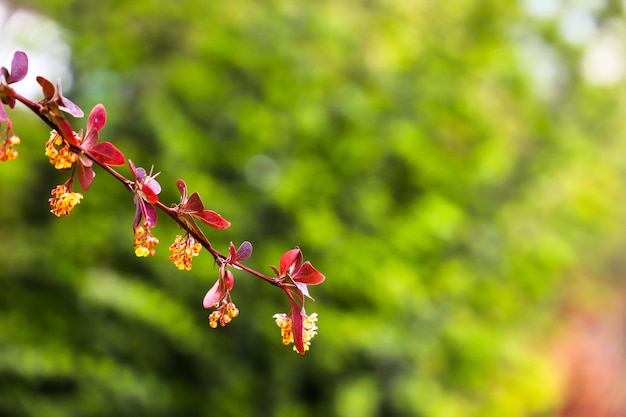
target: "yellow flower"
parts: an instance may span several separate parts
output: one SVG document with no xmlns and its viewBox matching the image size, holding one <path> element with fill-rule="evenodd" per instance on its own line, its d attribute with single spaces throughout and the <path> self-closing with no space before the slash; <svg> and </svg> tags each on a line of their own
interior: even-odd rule
<svg viewBox="0 0 626 417">
<path fill-rule="evenodd" d="M 74 162 L 78 159 L 78 155 L 75 153 L 70 151 L 70 145 L 54 130 L 52 130 L 49 140 L 45 143 L 45 155 L 50 159 L 50 163 L 54 165 L 56 169 L 61 170 L 70 168 Z M 77 140 L 81 139 L 77 135 Z"/>
<path fill-rule="evenodd" d="M 170 253 L 169 260 L 173 262 L 177 266 L 179 270 L 191 270 L 192 268 L 191 261 L 194 256 L 198 256 L 203 246 L 193 238 L 187 235 L 178 235 L 173 243 L 169 248 Z"/>
<path fill-rule="evenodd" d="M 64 185 L 59 185 L 51 193 L 54 197 L 49 199 L 52 213 L 59 217 L 62 215 L 68 216 L 75 205 L 79 203 L 83 196 L 81 193 L 70 192 L 68 188 Z"/>
<path fill-rule="evenodd" d="M 209 316 L 209 327 L 216 328 L 219 323 L 222 327 L 229 323 L 231 320 L 239 315 L 239 310 L 232 301 L 228 302 L 225 300 L 223 300 L 221 305 L 218 309 L 213 311 Z M 220 304 L 216 304 L 216 306 Z"/>
<path fill-rule="evenodd" d="M 0 146 L 0 161 L 4 161 L 13 160 L 17 158 L 18 154 L 17 150 L 12 146 L 21 144 L 21 142 L 19 137 L 15 135 L 12 135 L 5 140 Z"/>
<path fill-rule="evenodd" d="M 154 237 L 151 233 L 149 228 L 145 228 L 141 226 L 137 226 L 134 231 L 135 233 L 134 243 L 135 253 L 137 257 L 141 257 L 154 256 L 156 252 L 155 247 L 159 242 L 158 238 Z"/>
</svg>

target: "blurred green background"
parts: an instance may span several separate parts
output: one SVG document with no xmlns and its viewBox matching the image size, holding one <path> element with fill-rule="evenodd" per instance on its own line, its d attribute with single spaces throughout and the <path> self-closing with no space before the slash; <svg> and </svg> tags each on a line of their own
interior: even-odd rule
<svg viewBox="0 0 626 417">
<path fill-rule="evenodd" d="M 154 259 L 136 259 L 132 245 L 133 196 L 101 171 L 72 216 L 58 219 L 49 213 L 50 190 L 68 177 L 52 169 L 42 151 L 49 129 L 25 110 L 10 113 L 21 142 L 19 159 L 0 166 L 0 416 L 499 416 L 579 415 L 571 401 L 583 379 L 568 360 L 581 337 L 572 317 L 610 316 L 619 322 L 624 271 L 626 164 L 625 7 L 621 1 L 466 1 L 390 0 L 304 1 L 108 0 L 16 0 L 3 6 L 0 45 L 6 67 L 15 46 L 32 55 L 51 53 L 58 61 L 44 60 L 41 75 L 54 79 L 61 71 L 66 95 L 88 112 L 97 102 L 105 104 L 109 118 L 100 138 L 114 142 L 135 164 L 161 171 L 162 202 L 177 202 L 176 179 L 180 178 L 234 225 L 225 231 L 205 230 L 216 247 L 225 252 L 229 241 L 251 240 L 256 250 L 247 264 L 267 274 L 283 252 L 299 244 L 307 258 L 328 277 L 324 284 L 310 289 L 317 302 L 307 304 L 307 312 L 319 313 L 319 332 L 304 358 L 283 345 L 271 315 L 289 310 L 283 293 L 245 274 L 236 273 L 233 297 L 242 314 L 225 328 L 209 329 L 201 299 L 218 275 L 207 253 L 195 259 L 192 272 L 180 272 L 166 259 L 177 228 L 163 216 L 154 232 L 161 241 Z M 622 339 L 598 346 L 618 349 L 613 371 L 625 371 Z M 599 400 L 623 405 L 613 384 Z M 15 84 L 18 93 L 33 86 Z"/>
</svg>

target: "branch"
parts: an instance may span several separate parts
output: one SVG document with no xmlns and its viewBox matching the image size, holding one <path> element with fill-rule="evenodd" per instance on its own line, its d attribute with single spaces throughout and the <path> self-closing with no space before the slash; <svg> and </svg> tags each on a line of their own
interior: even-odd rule
<svg viewBox="0 0 626 417">
<path fill-rule="evenodd" d="M 46 144 L 46 155 L 57 170 L 71 173 L 68 180 L 55 188 L 49 201 L 52 213 L 58 216 L 69 215 L 84 196 L 73 188 L 76 176 L 83 191 L 90 189 L 95 176 L 93 169 L 94 164 L 115 178 L 134 195 L 136 213 L 133 225 L 135 254 L 141 257 L 154 255 L 159 241 L 150 231 L 157 225 L 156 209 L 160 210 L 177 223 L 184 233 L 177 236 L 169 248 L 171 261 L 181 270 L 192 270 L 191 260 L 204 248 L 212 255 L 219 271 L 217 280 L 205 295 L 203 302 L 205 308 L 214 310 L 209 316 L 210 327 L 225 326 L 240 312 L 232 301 L 231 292 L 234 282 L 233 270 L 240 270 L 283 290 L 289 301 L 291 313 L 274 315 L 280 329 L 284 344 L 294 343 L 294 349 L 303 355 L 309 348 L 310 340 L 316 333 L 317 314 L 307 315 L 304 309 L 305 298 L 312 299 L 306 286 L 321 284 L 326 277 L 303 259 L 301 250 L 297 247 L 284 253 L 277 267 L 272 266 L 275 276 L 269 276 L 242 264 L 252 254 L 252 245 L 245 240 L 237 249 L 231 241 L 226 255 L 214 247 L 200 228 L 198 222 L 216 229 L 225 229 L 231 224 L 217 213 L 206 208 L 198 192 L 188 195 L 186 183 L 180 178 L 176 183 L 181 196 L 180 202 L 168 206 L 158 200 L 161 186 L 157 180 L 158 175 L 136 166 L 117 148 L 110 142 L 99 142 L 99 133 L 106 123 L 106 110 L 102 104 L 96 105 L 89 114 L 85 134 L 76 132 L 63 114 L 83 118 L 83 111 L 62 94 L 60 82 L 55 85 L 43 77 L 36 77 L 44 96 L 42 100 L 35 102 L 15 92 L 10 85 L 25 78 L 29 60 L 24 52 L 15 52 L 10 71 L 4 67 L 0 68 L 0 133 L 5 132 L 5 139 L 0 145 L 0 161 L 15 159 L 18 154 L 14 147 L 21 142 L 15 134 L 5 108 L 13 109 L 16 103 L 21 103 L 53 130 Z M 134 179 L 126 178 L 112 167 L 126 164 L 130 167 Z"/>
</svg>

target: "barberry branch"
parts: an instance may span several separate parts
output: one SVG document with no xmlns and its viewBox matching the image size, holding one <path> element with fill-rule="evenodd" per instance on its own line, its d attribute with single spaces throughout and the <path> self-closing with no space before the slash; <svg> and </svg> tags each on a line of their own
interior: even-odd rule
<svg viewBox="0 0 626 417">
<path fill-rule="evenodd" d="M 326 278 L 308 262 L 304 262 L 301 250 L 297 247 L 284 253 L 280 259 L 278 267 L 270 266 L 276 276 L 268 276 L 242 263 L 252 255 L 252 245 L 245 240 L 237 249 L 231 241 L 226 255 L 214 247 L 198 225 L 198 221 L 215 229 L 229 228 L 230 223 L 213 210 L 206 209 L 199 194 L 195 191 L 188 196 L 186 183 L 180 178 L 176 183 L 181 196 L 180 202 L 167 205 L 159 200 L 161 186 L 156 179 L 160 173 L 147 172 L 144 168 L 138 167 L 110 142 L 99 142 L 99 134 L 106 121 L 106 112 L 103 105 L 97 104 L 89 114 L 85 134 L 80 130 L 76 132 L 63 113 L 79 118 L 84 116 L 83 111 L 62 94 L 60 81 L 55 85 L 43 77 L 37 77 L 37 81 L 42 88 L 43 99 L 35 102 L 17 93 L 10 85 L 25 78 L 28 67 L 28 59 L 25 53 L 19 51 L 14 54 L 10 70 L 0 67 L 0 133 L 4 133 L 5 140 L 0 144 L 0 161 L 15 159 L 18 155 L 15 146 L 20 144 L 20 139 L 14 132 L 5 105 L 11 110 L 20 102 L 52 129 L 45 153 L 55 168 L 63 172 L 70 171 L 69 180 L 52 190 L 52 196 L 49 200 L 51 212 L 57 216 L 69 215 L 83 197 L 82 193 L 75 192 L 74 185 L 75 176 L 83 192 L 90 188 L 94 179 L 94 164 L 123 184 L 134 196 L 136 214 L 133 224 L 135 254 L 140 257 L 153 256 L 159 241 L 150 231 L 157 225 L 157 209 L 176 222 L 183 231 L 183 235 L 178 235 L 170 247 L 170 259 L 180 270 L 192 270 L 191 260 L 204 248 L 210 253 L 218 267 L 218 278 L 202 300 L 205 309 L 215 309 L 209 316 L 209 326 L 215 327 L 229 323 L 239 312 L 232 300 L 231 291 L 234 284 L 233 270 L 240 270 L 283 290 L 289 301 L 291 314 L 277 314 L 273 317 L 280 328 L 284 345 L 294 343 L 294 350 L 303 354 L 309 349 L 310 341 L 316 333 L 317 314 L 307 315 L 304 308 L 306 298 L 313 299 L 309 294 L 307 286 L 321 284 Z M 129 164 L 133 179 L 126 178 L 112 167 Z"/>
</svg>

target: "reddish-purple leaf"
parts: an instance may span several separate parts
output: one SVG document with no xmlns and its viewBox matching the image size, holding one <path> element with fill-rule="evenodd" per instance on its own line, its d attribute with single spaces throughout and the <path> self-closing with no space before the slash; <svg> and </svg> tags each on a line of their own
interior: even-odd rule
<svg viewBox="0 0 626 417">
<path fill-rule="evenodd" d="M 55 93 L 55 89 L 54 85 L 50 81 L 43 77 L 37 75 L 36 80 L 40 85 L 42 88 L 43 93 L 44 97 L 45 100 L 49 100 L 53 97 Z"/>
<path fill-rule="evenodd" d="M 231 240 L 229 247 L 229 258 L 231 263 L 237 262 L 238 261 L 237 257 L 236 248 Z"/>
<path fill-rule="evenodd" d="M 321 283 L 325 280 L 325 276 L 316 269 L 312 265 L 309 261 L 305 261 L 302 265 L 292 277 L 293 281 L 301 283 L 308 285 L 316 285 Z"/>
<path fill-rule="evenodd" d="M 82 146 L 83 150 L 88 150 L 94 146 L 97 143 L 99 135 L 97 130 L 88 130 L 87 134 L 86 135 L 83 139 L 81 143 L 81 148 Z M 82 130 L 81 132 L 78 133 L 82 133 Z"/>
<path fill-rule="evenodd" d="M 100 131 L 103 127 L 106 122 L 106 112 L 105 107 L 101 104 L 97 104 L 91 111 L 88 118 L 87 127 L 88 132 L 93 129 Z"/>
<path fill-rule="evenodd" d="M 201 199 L 199 194 L 197 192 L 193 192 L 189 197 L 185 205 L 185 209 L 187 210 L 196 212 L 200 212 L 204 210 L 204 205 Z"/>
<path fill-rule="evenodd" d="M 298 302 L 301 303 L 298 305 L 304 306 L 305 300 L 305 294 L 298 288 L 290 287 L 289 289 L 291 293 L 292 294 L 296 297 Z M 304 287 L 305 288 L 305 292 L 308 292 L 306 285 L 296 283 L 296 286 L 300 285 Z M 308 294 L 307 297 L 312 298 Z"/>
<path fill-rule="evenodd" d="M 109 142 L 101 142 L 103 143 L 98 143 L 89 150 L 89 153 L 96 159 L 102 163 L 109 165 L 116 166 L 120 166 L 125 164 L 125 157 L 122 152 Z"/>
<path fill-rule="evenodd" d="M 80 161 L 80 163 L 86 167 L 90 167 L 93 165 L 93 161 L 89 157 L 84 154 L 80 153 L 82 154 L 78 154 L 78 157 Z"/>
<path fill-rule="evenodd" d="M 145 221 L 148 227 L 152 227 L 156 226 L 157 222 L 157 212 L 154 206 L 150 205 L 145 205 Z"/>
<path fill-rule="evenodd" d="M 156 194 L 159 194 L 161 191 L 161 187 L 159 182 L 153 177 L 147 177 L 145 181 L 144 182 L 144 186 L 146 186 L 150 187 L 152 191 Z"/>
<path fill-rule="evenodd" d="M 298 297 L 301 302 L 304 303 L 304 297 L 307 297 L 312 300 L 315 301 L 315 300 L 309 293 L 307 285 L 302 283 L 296 282 L 295 283 L 297 290 L 293 290 L 293 291 Z"/>
<path fill-rule="evenodd" d="M 84 112 L 74 103 L 68 99 L 62 96 L 60 98 L 62 104 L 59 107 L 60 110 L 64 111 L 72 116 L 77 118 L 81 118 L 84 116 Z"/>
<path fill-rule="evenodd" d="M 6 103 L 9 107 L 9 108 L 13 109 L 14 108 L 16 103 L 16 99 L 14 97 L 10 96 L 7 96 L 2 99 L 2 102 Z"/>
<path fill-rule="evenodd" d="M 199 236 L 205 240 L 207 240 L 204 234 L 201 229 L 197 226 L 196 222 L 190 214 L 184 212 L 178 211 L 178 215 L 181 220 L 184 221 L 187 226 L 194 232 Z"/>
<path fill-rule="evenodd" d="M 222 229 L 230 227 L 230 223 L 226 220 L 220 215 L 214 211 L 210 210 L 202 210 L 204 211 L 190 213 L 206 224 L 214 228 L 218 229 Z"/>
<path fill-rule="evenodd" d="M 61 136 L 71 145 L 80 146 L 80 142 L 78 140 L 75 136 L 71 126 L 63 117 L 56 116 L 52 113 L 50 115 L 53 121 L 56 125 Z"/>
<path fill-rule="evenodd" d="M 78 178 L 82 189 L 86 191 L 91 185 L 95 176 L 95 172 L 93 170 L 91 166 L 85 166 L 82 164 L 78 164 L 79 169 L 78 172 Z"/>
<path fill-rule="evenodd" d="M 75 104 L 70 100 L 64 97 L 62 93 L 62 89 L 60 79 L 56 82 L 56 97 L 55 101 L 59 109 L 75 117 L 83 117 L 84 115 L 83 111 Z"/>
<path fill-rule="evenodd" d="M 128 164 L 132 174 L 136 181 L 137 177 L 136 172 L 136 168 L 132 160 L 128 159 Z"/>
<path fill-rule="evenodd" d="M 143 167 L 139 167 L 135 168 L 135 167 L 131 160 L 129 158 L 129 164 L 131 167 L 131 171 L 132 171 L 135 178 L 136 182 L 141 182 L 147 177 L 147 173 Z"/>
<path fill-rule="evenodd" d="M 143 215 L 143 213 L 141 209 L 141 205 L 138 201 L 139 198 L 136 194 L 133 199 L 136 207 L 135 215 L 133 223 L 133 230 L 137 228 L 138 227 Z"/>
<path fill-rule="evenodd" d="M 208 292 L 206 294 L 203 300 L 203 307 L 206 309 L 210 309 L 215 308 L 223 296 L 225 291 L 224 286 L 222 280 L 218 279 Z"/>
<path fill-rule="evenodd" d="M 177 183 L 177 187 L 182 197 L 182 201 L 186 201 L 187 199 L 187 187 L 185 181 L 181 179 L 178 179 L 176 185 Z"/>
<path fill-rule="evenodd" d="M 157 202 L 158 200 L 158 192 L 149 185 L 146 183 L 144 183 L 141 189 L 143 193 L 145 198 L 149 203 L 153 204 Z M 160 187 L 159 190 L 160 192 Z"/>
<path fill-rule="evenodd" d="M 26 76 L 28 69 L 28 58 L 26 54 L 21 51 L 17 51 L 14 55 L 12 60 L 10 77 L 9 78 L 8 83 L 14 83 L 21 80 Z"/>
<path fill-rule="evenodd" d="M 291 250 L 290 250 L 283 254 L 280 260 L 279 266 L 280 276 L 284 275 L 291 266 L 299 259 L 301 263 L 302 257 L 301 250 L 297 247 Z"/>
<path fill-rule="evenodd" d="M 295 347 L 300 354 L 304 355 L 306 351 L 305 352 L 303 337 L 303 314 L 300 308 L 294 300 L 290 298 L 292 316 L 291 314 L 292 322 L 292 327 L 294 342 Z"/>
<path fill-rule="evenodd" d="M 148 176 L 144 168 L 140 167 L 135 167 L 134 163 L 129 159 L 128 162 L 132 173 L 135 179 L 135 183 L 141 186 L 140 192 L 142 193 L 144 198 L 149 202 L 153 204 L 158 201 L 158 195 L 161 191 L 161 187 L 159 183 L 152 177 L 148 177 Z"/>
<path fill-rule="evenodd" d="M 0 122 L 2 122 L 10 120 L 7 113 L 2 104 L 0 104 Z"/>
<path fill-rule="evenodd" d="M 232 289 L 234 285 L 234 278 L 233 274 L 230 270 L 226 270 L 225 272 L 224 279 L 224 284 L 227 291 L 233 290 Z"/>
<path fill-rule="evenodd" d="M 252 245 L 249 241 L 244 241 L 239 247 L 237 250 L 236 255 L 237 261 L 243 261 L 247 259 L 251 256 L 253 249 Z"/>
<path fill-rule="evenodd" d="M 3 66 L 4 67 L 0 67 L 0 83 L 2 83 L 4 85 L 8 85 L 8 81 L 10 77 L 10 74 L 7 68 Z"/>
</svg>

